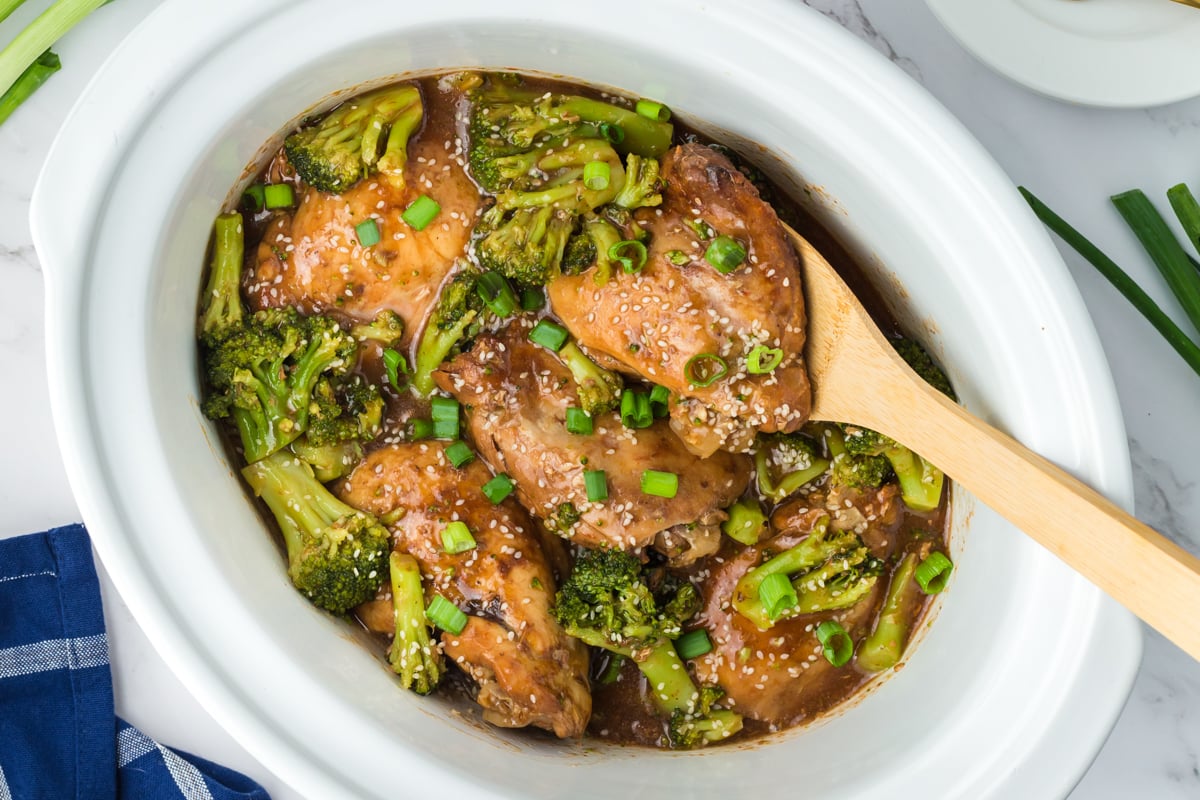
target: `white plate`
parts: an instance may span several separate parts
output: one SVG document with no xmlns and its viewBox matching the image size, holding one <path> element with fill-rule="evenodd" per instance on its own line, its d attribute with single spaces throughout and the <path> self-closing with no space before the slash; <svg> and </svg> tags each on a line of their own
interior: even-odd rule
<svg viewBox="0 0 1200 800">
<path fill-rule="evenodd" d="M 1166 0 L 925 0 L 932 11 L 965 48 L 998 72 L 1043 94 L 1081 104 L 1111 107 L 1145 107 L 1165 104 L 1200 95 L 1200 11 Z"/>
</svg>

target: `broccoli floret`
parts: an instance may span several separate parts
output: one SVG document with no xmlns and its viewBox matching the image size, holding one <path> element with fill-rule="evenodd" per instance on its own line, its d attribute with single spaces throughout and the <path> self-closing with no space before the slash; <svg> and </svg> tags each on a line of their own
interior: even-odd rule
<svg viewBox="0 0 1200 800">
<path fill-rule="evenodd" d="M 425 327 L 417 349 L 412 384 L 422 396 L 427 396 L 434 388 L 433 373 L 461 342 L 485 305 L 476 290 L 479 272 L 473 269 L 465 269 L 460 271 L 443 286 L 437 305 Z"/>
<path fill-rule="evenodd" d="M 821 457 L 813 440 L 802 433 L 777 433 L 760 437 L 754 456 L 759 492 L 764 496 L 775 501 L 781 501 L 804 485 L 823 475 L 829 467 L 829 461 Z"/>
<path fill-rule="evenodd" d="M 392 551 L 389 561 L 391 589 L 395 618 L 395 634 L 388 652 L 389 662 L 399 677 L 402 686 L 421 695 L 428 695 L 436 688 L 444 672 L 442 653 L 430 629 L 425 610 L 425 602 L 419 565 L 412 556 Z"/>
<path fill-rule="evenodd" d="M 840 428 L 836 426 L 828 426 L 824 432 L 824 436 L 831 460 L 830 470 L 831 482 L 836 485 L 854 489 L 874 489 L 882 485 L 893 474 L 890 464 L 884 456 L 854 455 L 846 452 L 844 437 Z"/>
<path fill-rule="evenodd" d="M 331 318 L 318 316 L 302 317 L 294 308 L 261 310 L 225 332 L 219 340 L 206 336 L 206 374 L 212 391 L 203 410 L 212 419 L 232 418 L 239 432 L 247 462 L 252 463 L 288 445 L 307 430 L 311 412 L 327 400 L 313 395 L 325 379 L 344 375 L 354 363 L 358 343 Z"/>
<path fill-rule="evenodd" d="M 562 536 L 569 537 L 573 528 L 581 520 L 581 514 L 573 503 L 568 502 L 558 505 L 546 520 L 547 527 Z"/>
<path fill-rule="evenodd" d="M 612 202 L 616 205 L 630 210 L 645 207 L 653 207 L 662 204 L 662 192 L 663 185 L 660 176 L 659 162 L 654 159 L 647 159 L 631 153 L 626 160 L 625 178 L 623 186 Z"/>
<path fill-rule="evenodd" d="M 404 328 L 403 322 L 399 316 L 391 311 L 385 310 L 378 313 L 372 322 L 353 326 L 351 333 L 357 341 L 374 341 L 385 347 L 395 346 L 400 340 L 403 334 Z"/>
<path fill-rule="evenodd" d="M 767 630 L 780 620 L 802 615 L 847 608 L 856 604 L 871 591 L 881 572 L 882 563 L 873 557 L 858 536 L 848 531 L 830 531 L 827 517 L 822 519 L 813 532 L 799 544 L 771 558 L 746 572 L 736 585 L 733 594 L 733 605 L 735 610 L 762 630 Z M 759 596 L 759 588 L 765 579 L 772 574 L 788 575 L 799 601 L 772 617 Z"/>
<path fill-rule="evenodd" d="M 208 279 L 203 298 L 200 331 L 203 337 L 215 343 L 227 332 L 241 324 L 245 313 L 240 294 L 240 287 L 244 256 L 243 223 L 241 215 L 237 213 L 219 215 L 215 221 L 213 254 Z"/>
<path fill-rule="evenodd" d="M 307 438 L 311 444 L 318 446 L 332 445 L 345 440 L 370 441 L 377 437 L 382 429 L 382 418 L 385 405 L 378 388 L 355 375 L 350 379 L 338 382 L 336 386 L 328 380 L 319 381 L 313 393 L 313 402 L 310 406 Z"/>
<path fill-rule="evenodd" d="M 601 368 L 581 350 L 574 340 L 569 340 L 558 352 L 558 356 L 569 369 L 576 384 L 576 390 L 581 409 L 592 417 L 613 410 L 619 403 L 624 382 L 618 374 Z"/>
<path fill-rule="evenodd" d="M 897 352 L 903 359 L 921 378 L 957 403 L 957 397 L 945 373 L 933 360 L 922 346 L 914 340 L 906 338 L 899 338 L 891 341 L 893 346 Z"/>
<path fill-rule="evenodd" d="M 886 458 L 895 474 L 900 487 L 902 499 L 909 508 L 918 511 L 930 511 L 936 508 L 940 502 L 944 483 L 944 476 L 941 470 L 903 445 L 875 431 L 857 426 L 847 425 L 842 427 L 847 454 L 855 457 L 882 456 Z"/>
<path fill-rule="evenodd" d="M 592 279 L 597 287 L 604 287 L 612 275 L 612 260 L 608 254 L 611 248 L 622 240 L 621 232 L 610 222 L 602 218 L 594 216 L 585 220 L 579 232 L 572 236 L 568 243 L 566 252 L 563 259 L 562 270 L 564 274 L 578 274 L 594 266 L 596 270 Z"/>
<path fill-rule="evenodd" d="M 474 245 L 474 255 L 483 269 L 494 271 L 527 287 L 545 285 L 560 274 L 562 261 L 568 239 L 574 226 L 574 215 L 546 205 L 541 207 L 523 208 L 506 215 L 496 206 L 485 213 L 477 230 Z"/>
<path fill-rule="evenodd" d="M 730 710 L 714 708 L 714 704 L 724 696 L 724 691 L 717 686 L 705 685 L 700 688 L 697 709 L 692 713 L 679 708 L 672 712 L 669 724 L 669 740 L 675 749 L 693 749 L 709 743 L 718 742 L 731 736 L 741 730 L 743 722 L 741 716 Z"/>
<path fill-rule="evenodd" d="M 289 566 L 288 573 L 295 587 L 317 606 L 336 614 L 342 614 L 374 597 L 385 578 L 391 536 L 373 516 L 346 505 L 331 494 L 316 478 L 308 464 L 291 454 L 280 452 L 244 467 L 242 474 L 256 495 L 264 500 L 277 520 L 285 541 Z"/>
<path fill-rule="evenodd" d="M 699 609 L 700 598 L 692 583 L 664 580 L 656 592 L 637 557 L 613 549 L 583 550 L 555 599 L 554 616 L 569 634 L 593 646 L 633 659 L 647 680 L 657 708 L 670 723 L 673 747 L 699 746 L 714 739 L 713 734 L 739 730 L 741 718 L 732 712 L 712 708 L 712 695 L 697 688 L 676 651 L 673 640 L 681 634 L 683 623 Z"/>
<path fill-rule="evenodd" d="M 419 88 L 407 85 L 377 90 L 351 99 L 331 111 L 318 123 L 305 127 L 286 138 L 284 148 L 289 161 L 303 180 L 318 189 L 335 194 L 344 192 L 375 170 L 398 190 L 405 188 L 404 170 L 407 159 L 407 142 L 422 122 L 423 108 Z"/>
<path fill-rule="evenodd" d="M 308 436 L 303 436 L 291 444 L 289 449 L 311 466 L 317 479 L 323 483 L 328 483 L 344 475 L 363 458 L 363 449 L 357 441 L 347 440 L 325 445 L 316 445 L 309 441 Z"/>
</svg>

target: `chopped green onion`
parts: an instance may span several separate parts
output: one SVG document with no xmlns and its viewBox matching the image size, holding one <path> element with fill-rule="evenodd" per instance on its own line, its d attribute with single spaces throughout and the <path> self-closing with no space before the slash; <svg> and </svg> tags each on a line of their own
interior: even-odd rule
<svg viewBox="0 0 1200 800">
<path fill-rule="evenodd" d="M 684 266 L 692 262 L 692 258 L 683 250 L 674 249 L 668 251 L 665 255 L 669 262 L 676 266 Z"/>
<path fill-rule="evenodd" d="M 608 662 L 598 681 L 603 685 L 610 685 L 616 682 L 619 678 L 621 670 L 626 660 L 624 655 L 613 653 L 608 653 Z"/>
<path fill-rule="evenodd" d="M 853 641 L 841 624 L 833 620 L 826 620 L 817 626 L 816 635 L 823 647 L 823 654 L 827 661 L 835 667 L 840 667 L 847 663 L 853 655 L 854 647 Z"/>
<path fill-rule="evenodd" d="M 16 77 L 0 97 L 0 124 L 8 119 L 12 113 L 53 75 L 61 69 L 61 62 L 59 56 L 47 48 Z M 17 37 L 4 51 L 4 56 L 12 55 L 14 50 L 20 52 L 23 60 L 28 57 L 26 49 L 18 46 L 18 40 L 24 39 L 33 26 L 33 24 Z M 98 0 L 91 0 L 92 8 L 100 4 Z M 11 80 L 11 72 L 4 77 Z M 54 34 L 56 38 L 61 31 Z M 53 38 L 47 44 L 53 43 Z"/>
<path fill-rule="evenodd" d="M 435 626 L 454 635 L 460 634 L 464 629 L 468 621 L 468 616 L 452 603 L 440 595 L 435 595 L 426 610 L 426 615 L 429 621 Z"/>
<path fill-rule="evenodd" d="M 589 189 L 597 191 L 607 189 L 610 183 L 611 171 L 610 165 L 604 161 L 591 161 L 584 165 L 583 176 L 584 184 Z"/>
<path fill-rule="evenodd" d="M 497 272 L 489 271 L 480 275 L 476 285 L 476 291 L 487 307 L 500 318 L 507 317 L 515 311 L 518 301 L 513 289 L 505 278 Z"/>
<path fill-rule="evenodd" d="M 946 588 L 952 571 L 953 565 L 949 558 L 939 551 L 932 551 L 916 568 L 913 576 L 923 592 L 929 595 L 938 594 Z"/>
<path fill-rule="evenodd" d="M 674 498 L 678 490 L 678 475 L 671 472 L 652 470 L 645 470 L 642 475 L 641 482 L 641 490 L 644 494 L 654 496 L 666 498 Z"/>
<path fill-rule="evenodd" d="M 679 657 L 685 660 L 698 657 L 713 651 L 713 646 L 711 640 L 706 630 L 702 628 L 684 634 L 677 639 L 675 643 Z"/>
<path fill-rule="evenodd" d="M 740 543 L 748 546 L 757 544 L 766 528 L 766 516 L 756 500 L 748 499 L 737 502 L 727 509 L 728 517 L 721 525 L 722 531 L 731 538 Z"/>
<path fill-rule="evenodd" d="M 399 377 L 402 373 L 407 375 L 409 371 L 407 363 L 403 355 L 394 349 L 389 348 L 382 351 L 382 358 L 389 384 L 398 392 L 401 388 Z"/>
<path fill-rule="evenodd" d="M 259 212 L 265 208 L 265 192 L 263 184 L 254 184 L 246 188 L 243 194 L 242 201 L 244 206 L 253 212 Z"/>
<path fill-rule="evenodd" d="M 609 259 L 617 261 L 621 263 L 623 271 L 629 274 L 640 272 L 647 262 L 647 250 L 644 244 L 635 240 L 622 240 L 611 245 L 607 253 Z"/>
<path fill-rule="evenodd" d="M 651 391 L 648 400 L 651 411 L 654 418 L 663 418 L 669 415 L 669 408 L 670 392 L 665 386 L 655 385 Z"/>
<path fill-rule="evenodd" d="M 355 228 L 359 244 L 363 247 L 370 247 L 379 243 L 381 239 L 380 231 L 376 219 L 370 218 L 356 225 Z"/>
<path fill-rule="evenodd" d="M 747 356 L 747 373 L 752 374 L 766 374 L 775 370 L 782 362 L 784 355 L 783 349 L 771 348 L 760 345 L 753 348 Z"/>
<path fill-rule="evenodd" d="M 603 138 L 611 144 L 616 145 L 622 144 L 625 138 L 625 129 L 620 125 L 613 123 L 604 122 L 599 125 L 599 130 Z"/>
<path fill-rule="evenodd" d="M 427 195 L 421 195 L 408 206 L 401 216 L 404 221 L 412 228 L 417 231 L 423 231 L 441 211 L 441 206 L 434 200 Z"/>
<path fill-rule="evenodd" d="M 1200 332 L 1200 275 L 1193 267 L 1180 243 L 1149 199 L 1139 189 L 1112 196 L 1112 201 L 1149 254 L 1196 330 Z"/>
<path fill-rule="evenodd" d="M 526 311 L 535 311 L 541 309 L 545 304 L 545 295 L 541 289 L 534 289 L 530 288 L 522 291 L 520 302 L 521 308 Z"/>
<path fill-rule="evenodd" d="M 444 551 L 450 554 L 458 554 L 477 548 L 477 543 L 466 524 L 460 521 L 452 521 L 440 532 Z"/>
<path fill-rule="evenodd" d="M 1042 222 L 1088 261 L 1141 313 L 1196 373 L 1200 375 L 1200 348 L 1116 263 L 1024 187 L 1017 187 L 1022 195 Z"/>
<path fill-rule="evenodd" d="M 510 477 L 504 473 L 499 473 L 480 488 L 483 493 L 493 504 L 499 504 L 510 495 L 514 492 L 515 485 Z"/>
<path fill-rule="evenodd" d="M 691 385 L 699 387 L 706 387 L 727 375 L 729 371 L 728 366 L 724 359 L 714 354 L 708 353 L 701 353 L 690 358 L 685 364 L 684 375 Z"/>
<path fill-rule="evenodd" d="M 413 419 L 411 422 L 411 439 L 416 440 L 425 439 L 433 437 L 435 433 L 435 428 L 434 424 L 431 420 L 421 419 Z"/>
<path fill-rule="evenodd" d="M 665 122 L 669 121 L 671 117 L 671 113 L 668 107 L 660 103 L 653 101 L 642 99 L 637 101 L 635 109 L 638 115 L 660 122 Z"/>
<path fill-rule="evenodd" d="M 568 407 L 566 413 L 565 426 L 568 432 L 578 435 L 591 435 L 594 430 L 594 423 L 592 417 L 580 408 L 574 407 Z"/>
<path fill-rule="evenodd" d="M 271 184 L 264 187 L 264 204 L 267 209 L 289 208 L 294 204 L 294 193 L 290 184 Z"/>
<path fill-rule="evenodd" d="M 712 240 L 705 252 L 705 258 L 720 274 L 729 274 L 736 270 L 745 261 L 747 253 L 746 249 L 738 240 L 726 235 L 721 235 Z"/>
<path fill-rule="evenodd" d="M 707 241 L 713 237 L 715 233 L 711 226 L 701 219 L 697 218 L 690 220 L 685 220 L 685 224 L 703 241 Z"/>
<path fill-rule="evenodd" d="M 758 589 L 759 598 L 770 619 L 777 619 L 785 612 L 798 605 L 799 600 L 794 588 L 786 574 L 778 573 L 773 573 L 764 578 Z"/>
<path fill-rule="evenodd" d="M 445 455 L 455 468 L 460 468 L 469 463 L 475 459 L 475 455 L 471 448 L 459 439 L 445 449 Z"/>
<path fill-rule="evenodd" d="M 589 502 L 600 502 L 605 500 L 609 497 L 606 473 L 604 470 L 591 470 L 583 472 L 584 478 L 586 495 Z"/>
<path fill-rule="evenodd" d="M 1180 223 L 1184 229 L 1186 235 L 1193 247 L 1200 251 L 1200 205 L 1186 184 L 1181 183 L 1168 190 L 1167 195 Z"/>
<path fill-rule="evenodd" d="M 457 401 L 451 398 L 435 397 L 431 400 L 431 414 L 433 421 L 435 437 L 439 439 L 459 439 L 460 424 L 459 419 L 459 405 Z"/>
<path fill-rule="evenodd" d="M 625 389 L 621 396 L 620 413 L 622 423 L 627 427 L 633 429 L 642 429 L 650 427 L 653 423 L 654 417 L 647 394 L 630 389 Z"/>
<path fill-rule="evenodd" d="M 544 319 L 537 322 L 528 335 L 528 339 L 533 342 L 556 352 L 562 349 L 569 337 L 569 332 L 562 326 Z"/>
</svg>

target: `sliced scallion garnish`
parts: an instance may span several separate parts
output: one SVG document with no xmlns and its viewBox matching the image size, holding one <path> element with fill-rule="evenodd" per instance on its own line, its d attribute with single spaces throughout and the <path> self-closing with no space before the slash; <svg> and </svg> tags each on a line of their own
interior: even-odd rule
<svg viewBox="0 0 1200 800">
<path fill-rule="evenodd" d="M 441 210 L 440 205 L 427 195 L 421 195 L 408 206 L 401 216 L 404 221 L 412 228 L 417 231 L 422 231 L 434 220 Z"/>
<path fill-rule="evenodd" d="M 360 246 L 365 247 L 371 247 L 379 243 L 381 239 L 380 231 L 376 219 L 370 218 L 358 223 L 355 227 L 356 233 Z"/>
<path fill-rule="evenodd" d="M 514 291 L 506 279 L 498 273 L 490 271 L 480 275 L 476 287 L 477 293 L 489 309 L 500 318 L 508 317 L 515 311 L 518 301 Z"/>
<path fill-rule="evenodd" d="M 589 502 L 600 502 L 608 499 L 608 489 L 606 472 L 603 470 L 591 470 L 583 472 L 584 478 L 586 495 Z"/>
<path fill-rule="evenodd" d="M 684 634 L 677 639 L 675 643 L 679 658 L 686 660 L 698 657 L 712 651 L 713 647 L 711 640 L 706 630 L 702 628 Z"/>
<path fill-rule="evenodd" d="M 854 645 L 852 640 L 842 625 L 835 620 L 826 620 L 819 624 L 816 630 L 817 637 L 823 648 L 823 654 L 827 661 L 835 667 L 840 667 L 849 661 L 853 654 Z"/>
<path fill-rule="evenodd" d="M 747 356 L 747 373 L 752 374 L 766 374 L 771 372 L 781 364 L 784 354 L 782 349 L 760 345 L 753 348 Z"/>
<path fill-rule="evenodd" d="M 778 618 L 786 611 L 798 605 L 799 601 L 795 589 L 786 575 L 781 573 L 773 573 L 764 578 L 758 589 L 759 598 L 769 618 L 773 620 Z"/>
<path fill-rule="evenodd" d="M 468 616 L 452 603 L 440 595 L 435 595 L 426 610 L 426 615 L 429 621 L 435 626 L 454 635 L 458 635 L 464 630 L 468 621 Z"/>
<path fill-rule="evenodd" d="M 548 320 L 543 319 L 538 321 L 530 331 L 528 335 L 529 340 L 550 350 L 557 352 L 563 348 L 569 337 L 569 333 L 566 328 Z"/>
<path fill-rule="evenodd" d="M 607 253 L 609 259 L 620 262 L 624 272 L 630 274 L 639 273 L 647 262 L 647 249 L 643 243 L 632 239 L 619 241 L 611 245 Z"/>
<path fill-rule="evenodd" d="M 691 385 L 699 387 L 706 387 L 726 376 L 729 371 L 726 361 L 718 355 L 710 353 L 701 353 L 690 358 L 685 364 L 684 373 L 685 378 Z"/>
<path fill-rule="evenodd" d="M 498 504 L 511 495 L 514 490 L 515 486 L 511 478 L 506 474 L 500 473 L 484 484 L 481 488 L 482 493 L 494 504 Z"/>
<path fill-rule="evenodd" d="M 641 489 L 644 494 L 654 496 L 672 499 L 677 495 L 679 479 L 677 474 L 670 472 L 654 470 L 645 470 L 642 475 L 641 482 Z"/>
<path fill-rule="evenodd" d="M 933 551 L 915 568 L 914 578 L 924 593 L 929 595 L 941 593 L 946 587 L 953 569 L 953 565 L 949 558 L 939 551 Z"/>
<path fill-rule="evenodd" d="M 469 446 L 461 441 L 456 441 L 445 449 L 445 455 L 455 468 L 461 468 L 475 459 L 475 455 Z"/>
<path fill-rule="evenodd" d="M 712 240 L 705 252 L 705 260 L 722 274 L 729 274 L 733 272 L 744 263 L 747 253 L 746 248 L 735 238 L 725 235 L 721 235 Z"/>
<path fill-rule="evenodd" d="M 458 554 L 477 548 L 477 543 L 467 525 L 461 521 L 454 521 L 447 524 L 440 533 L 444 552 L 451 554 Z"/>
</svg>

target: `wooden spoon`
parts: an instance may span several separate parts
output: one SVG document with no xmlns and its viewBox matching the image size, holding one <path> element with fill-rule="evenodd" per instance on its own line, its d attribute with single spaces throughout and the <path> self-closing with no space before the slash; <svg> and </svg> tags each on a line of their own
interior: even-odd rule
<svg viewBox="0 0 1200 800">
<path fill-rule="evenodd" d="M 1195 658 L 1200 661 L 1200 560 L 1141 522 L 1071 475 L 973 416 L 919 378 L 897 354 L 842 279 L 818 251 L 791 228 L 787 230 L 801 259 L 808 315 L 807 365 L 814 392 L 812 419 L 859 424 L 890 437 L 921 454 L 958 483 Z"/>
</svg>

